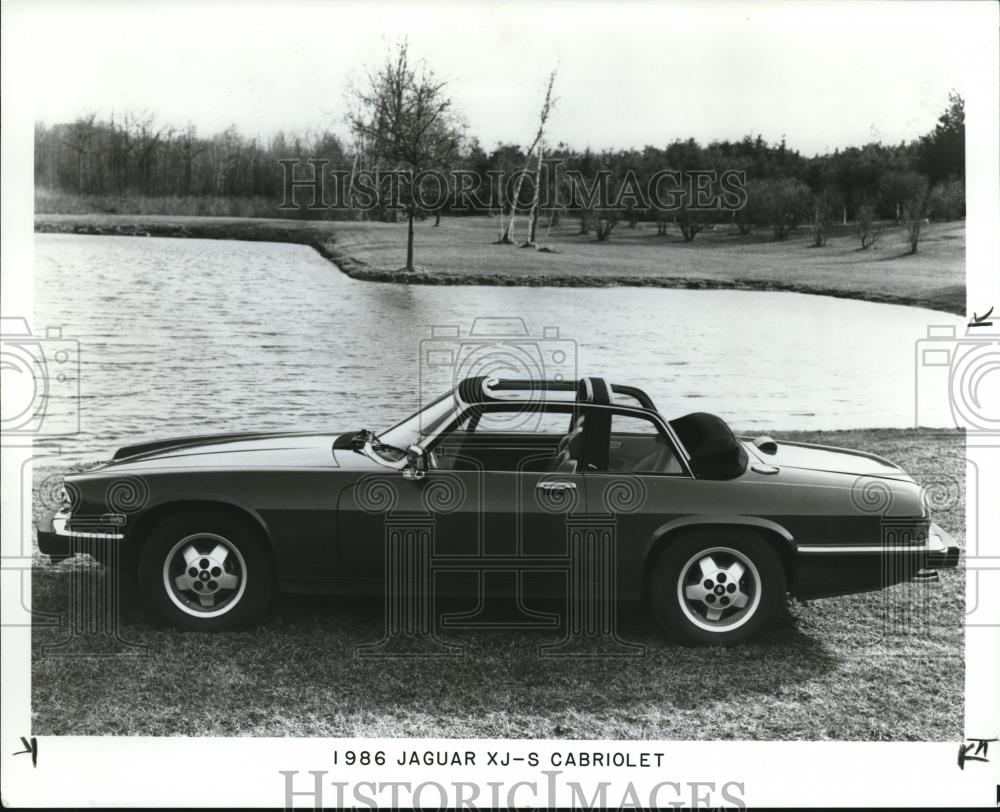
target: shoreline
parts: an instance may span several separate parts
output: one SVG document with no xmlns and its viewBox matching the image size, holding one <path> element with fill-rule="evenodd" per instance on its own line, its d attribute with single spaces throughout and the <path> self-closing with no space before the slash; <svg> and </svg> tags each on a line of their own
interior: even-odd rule
<svg viewBox="0 0 1000 812">
<path fill-rule="evenodd" d="M 545 273 L 531 276 L 492 270 L 436 271 L 417 270 L 412 272 L 370 266 L 338 245 L 337 228 L 358 225 L 347 221 L 326 221 L 163 215 L 73 215 L 35 214 L 34 233 L 77 234 L 103 236 L 161 237 L 275 242 L 310 246 L 348 277 L 362 281 L 403 284 L 556 287 L 651 287 L 696 290 L 738 290 L 798 293 L 930 309 L 962 316 L 965 312 L 964 292 L 949 287 L 922 295 L 906 295 L 808 283 L 787 282 L 765 278 L 709 278 L 693 275 L 657 275 L 626 273 L 589 274 Z"/>
</svg>

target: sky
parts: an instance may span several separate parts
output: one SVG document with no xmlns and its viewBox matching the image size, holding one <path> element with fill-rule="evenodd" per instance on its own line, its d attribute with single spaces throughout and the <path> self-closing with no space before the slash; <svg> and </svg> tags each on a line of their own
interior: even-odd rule
<svg viewBox="0 0 1000 812">
<path fill-rule="evenodd" d="M 347 82 L 381 60 L 401 37 L 448 83 L 450 95 L 483 146 L 530 141 L 548 73 L 557 66 L 556 103 L 547 138 L 581 148 L 662 146 L 677 138 L 693 137 L 702 142 L 760 134 L 810 155 L 876 140 L 894 144 L 930 132 L 947 103 L 949 89 L 962 91 L 975 70 L 976 8 L 957 3 L 660 3 L 650 2 L 446 3 L 332 2 L 289 0 L 282 2 L 22 2 L 4 3 L 5 27 L 32 50 L 31 68 L 22 79 L 30 85 L 35 119 L 54 124 L 94 110 L 102 116 L 146 109 L 174 127 L 193 123 L 204 136 L 234 124 L 247 136 L 328 128 L 343 134 Z"/>
</svg>

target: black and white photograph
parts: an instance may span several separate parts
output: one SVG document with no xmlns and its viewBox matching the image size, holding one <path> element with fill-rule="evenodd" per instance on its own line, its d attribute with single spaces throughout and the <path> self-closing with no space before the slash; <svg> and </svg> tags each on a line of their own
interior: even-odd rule
<svg viewBox="0 0 1000 812">
<path fill-rule="evenodd" d="M 475 2 L 7 0 L 2 3 L 2 701 L 0 798 L 6 806 L 747 808 L 753 806 L 997 806 L 1000 796 L 1000 204 L 1000 6 L 984 2 Z"/>
</svg>

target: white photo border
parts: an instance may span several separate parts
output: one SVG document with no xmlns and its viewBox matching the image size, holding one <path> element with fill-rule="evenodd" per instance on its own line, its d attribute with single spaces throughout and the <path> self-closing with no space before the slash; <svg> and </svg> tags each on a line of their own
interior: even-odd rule
<svg viewBox="0 0 1000 812">
<path fill-rule="evenodd" d="M 568 782 L 581 781 L 591 794 L 598 780 L 610 781 L 606 796 L 613 805 L 627 800 L 629 783 L 644 806 L 654 784 L 675 781 L 681 789 L 661 788 L 660 803 L 690 803 L 700 790 L 691 783 L 713 784 L 710 805 L 728 804 L 720 788 L 734 782 L 743 786 L 730 792 L 748 806 L 995 806 L 1000 800 L 1000 743 L 990 763 L 957 768 L 958 742 L 948 743 L 471 740 L 88 737 L 41 737 L 38 767 L 20 751 L 31 730 L 30 628 L 9 623 L 23 614 L 22 597 L 30 601 L 30 573 L 5 567 L 2 595 L 2 697 L 0 701 L 0 768 L 3 803 L 12 806 L 283 806 L 287 781 L 280 771 L 293 771 L 296 791 L 308 790 L 310 770 L 325 771 L 324 806 L 336 803 L 334 782 L 393 781 L 477 782 L 483 788 L 478 803 L 486 805 L 489 781 L 503 782 L 503 794 L 520 781 L 539 784 L 541 795 L 524 785 L 513 794 L 515 804 L 547 805 L 544 770 L 553 770 L 550 753 L 590 751 L 662 754 L 662 768 L 564 769 L 554 801 L 563 806 L 575 801 Z M 1000 305 L 1000 129 L 998 118 L 1000 63 L 997 38 L 1000 15 L 996 3 L 919 3 L 936 9 L 944 25 L 961 27 L 974 69 L 964 89 L 967 118 L 967 283 L 969 312 Z M 34 10 L 29 2 L 4 2 L 2 140 L 2 304 L 4 312 L 32 313 L 33 204 L 32 181 L 33 102 L 29 78 L 37 44 L 18 38 L 19 27 Z M 978 583 L 981 617 L 994 620 L 966 630 L 965 735 L 998 738 L 1000 729 L 1000 589 L 985 589 Z M 390 761 L 404 750 L 470 750 L 478 754 L 477 767 L 434 768 L 394 767 L 388 777 L 367 767 L 333 766 L 333 752 L 383 750 Z M 22 556 L 25 526 L 18 515 L 20 464 L 31 448 L 3 448 L 2 545 L 5 563 Z M 980 527 L 979 555 L 1000 557 L 1000 521 L 997 501 L 970 507 L 966 527 Z M 488 751 L 538 755 L 541 764 L 494 768 L 486 765 Z M 226 778 L 205 784 L 175 780 L 201 763 Z M 1000 493 L 999 465 L 980 467 L 981 493 Z M 727 3 L 728 13 L 743 14 L 757 7 L 753 3 Z M 440 799 L 434 788 L 427 788 L 421 802 L 438 807 Z M 596 4 L 573 8 L 572 14 L 601 14 L 603 9 Z M 297 806 L 312 807 L 308 794 L 294 797 Z M 967 571 L 967 595 L 980 573 Z M 892 3 L 894 13 L 902 13 L 908 4 Z M 522 6 L 510 7 L 512 17 L 524 13 Z"/>
</svg>

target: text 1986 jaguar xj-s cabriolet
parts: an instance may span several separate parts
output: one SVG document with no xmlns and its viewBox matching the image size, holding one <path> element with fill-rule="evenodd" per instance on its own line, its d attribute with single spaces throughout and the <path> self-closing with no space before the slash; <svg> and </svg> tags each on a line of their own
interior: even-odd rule
<svg viewBox="0 0 1000 812">
<path fill-rule="evenodd" d="M 65 478 L 65 505 L 39 526 L 39 549 L 56 560 L 82 551 L 137 577 L 142 594 L 155 612 L 183 628 L 211 630 L 247 623 L 261 616 L 275 590 L 362 594 L 409 590 L 408 594 L 475 595 L 499 572 L 522 604 L 559 595 L 598 602 L 644 600 L 664 629 L 683 642 L 728 644 L 756 638 L 774 621 L 788 594 L 806 599 L 879 589 L 909 579 L 935 579 L 935 569 L 957 566 L 958 546 L 931 520 L 914 479 L 895 465 L 871 454 L 813 445 L 736 437 L 721 418 L 700 412 L 667 421 L 642 390 L 589 377 L 573 383 L 470 378 L 403 421 L 381 432 L 237 434 L 182 438 L 122 447 L 108 463 Z"/>
</svg>

